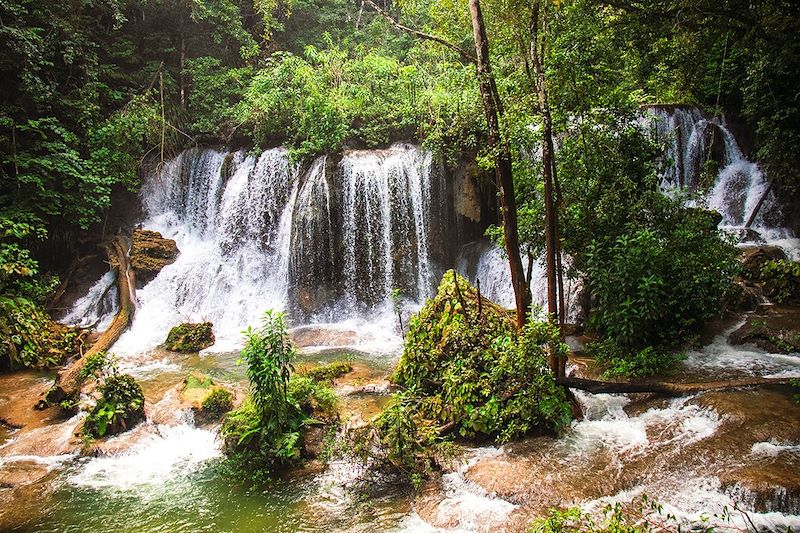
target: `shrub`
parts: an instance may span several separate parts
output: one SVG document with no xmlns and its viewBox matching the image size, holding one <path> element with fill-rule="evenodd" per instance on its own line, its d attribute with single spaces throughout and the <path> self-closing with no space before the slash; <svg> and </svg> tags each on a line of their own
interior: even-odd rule
<svg viewBox="0 0 800 533">
<path fill-rule="evenodd" d="M 83 428 L 84 434 L 95 437 L 114 434 L 127 430 L 144 417 L 144 396 L 141 388 L 134 378 L 128 375 L 115 375 L 107 377 L 100 389 L 101 397 L 88 415 Z"/>
<path fill-rule="evenodd" d="M 678 346 L 685 341 L 719 310 L 720 302 L 738 268 L 736 248 L 716 228 L 712 214 L 701 210 L 684 208 L 664 197 L 651 203 L 653 213 L 640 222 L 632 223 L 628 229 L 616 237 L 597 236 L 591 243 L 585 255 L 588 284 L 597 301 L 590 318 L 590 326 L 632 353 L 648 346 Z"/>
<path fill-rule="evenodd" d="M 764 288 L 766 293 L 769 298 L 779 303 L 795 302 L 800 301 L 800 262 L 784 260 L 770 260 L 763 265 L 761 271 L 761 278 L 764 282 Z"/>
<path fill-rule="evenodd" d="M 501 443 L 525 434 L 558 431 L 570 422 L 571 410 L 548 368 L 545 349 L 547 345 L 558 354 L 564 354 L 567 348 L 560 340 L 557 328 L 546 323 L 530 322 L 518 335 L 512 318 L 506 310 L 484 299 L 478 314 L 477 291 L 452 271 L 447 271 L 436 294 L 410 321 L 405 348 L 393 380 L 405 389 L 382 414 L 375 424 L 381 438 L 390 451 L 390 460 L 412 469 L 416 462 L 413 457 L 425 446 L 435 443 L 445 429 L 451 429 L 465 437 L 489 437 Z"/>
<path fill-rule="evenodd" d="M 603 369 L 602 377 L 607 378 L 627 378 L 644 377 L 668 373 L 674 366 L 676 362 L 682 360 L 685 356 L 668 352 L 660 351 L 651 346 L 632 351 L 621 348 L 613 339 L 605 339 L 605 340 L 588 344 L 588 349 L 594 355 L 596 364 Z"/>
<path fill-rule="evenodd" d="M 250 393 L 242 406 L 226 416 L 222 429 L 227 452 L 236 472 L 257 478 L 266 477 L 299 461 L 302 457 L 304 446 L 304 429 L 317 423 L 319 418 L 331 418 L 335 417 L 336 397 L 329 385 L 306 376 L 291 375 L 296 351 L 289 338 L 283 314 L 269 311 L 264 316 L 262 328 L 246 330 L 247 342 L 241 354 L 241 360 L 247 363 Z"/>
</svg>

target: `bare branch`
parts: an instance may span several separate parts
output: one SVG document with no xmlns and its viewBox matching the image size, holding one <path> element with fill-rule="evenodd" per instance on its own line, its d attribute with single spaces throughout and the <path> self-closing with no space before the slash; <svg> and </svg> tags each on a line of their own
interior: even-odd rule
<svg viewBox="0 0 800 533">
<path fill-rule="evenodd" d="M 440 44 L 459 54 L 465 60 L 471 63 L 477 63 L 476 57 L 460 48 L 460 47 L 439 37 L 425 33 L 409 27 L 402 24 L 394 17 L 375 3 L 374 0 L 365 0 L 372 8 L 393 26 L 418 38 L 435 42 Z"/>
</svg>

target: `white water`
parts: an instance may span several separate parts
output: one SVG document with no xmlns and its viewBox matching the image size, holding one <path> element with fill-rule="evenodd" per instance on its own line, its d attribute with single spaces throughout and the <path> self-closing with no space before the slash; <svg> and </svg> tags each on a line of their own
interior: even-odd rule
<svg viewBox="0 0 800 533">
<path fill-rule="evenodd" d="M 380 353 L 396 349 L 400 337 L 393 326 L 391 291 L 401 287 L 406 311 L 414 310 L 433 292 L 440 268 L 433 265 L 429 252 L 432 222 L 431 187 L 438 174 L 432 173 L 431 154 L 411 145 L 399 144 L 382 151 L 348 151 L 335 171 L 336 189 L 329 183 L 331 171 L 326 157 L 318 158 L 304 174 L 292 164 L 285 149 L 268 150 L 257 157 L 240 152 L 226 153 L 210 150 L 187 150 L 146 180 L 141 193 L 145 215 L 142 225 L 177 241 L 179 258 L 136 294 L 138 306 L 132 327 L 115 345 L 114 352 L 129 355 L 140 354 L 162 343 L 170 327 L 186 321 L 212 321 L 221 348 L 228 351 L 241 345 L 241 332 L 247 325 L 257 325 L 265 309 L 288 310 L 296 319 L 330 325 L 331 321 L 363 333 L 365 346 L 381 345 Z"/>
<path fill-rule="evenodd" d="M 767 192 L 768 183 L 760 167 L 746 158 L 723 117 L 708 117 L 696 108 L 677 108 L 669 110 L 661 108 L 650 108 L 648 112 L 651 118 L 644 121 L 650 128 L 658 142 L 665 146 L 664 161 L 661 172 L 663 189 L 675 193 L 679 191 L 699 192 L 704 187 L 700 182 L 702 167 L 711 156 L 711 139 L 722 144 L 722 159 L 719 170 L 709 189 L 700 196 L 699 201 L 701 205 L 718 212 L 722 215 L 721 228 L 733 232 L 746 240 L 781 246 L 790 258 L 800 259 L 800 239 L 796 238 L 789 229 L 780 226 L 782 217 L 774 191 Z M 745 233 L 745 226 L 766 192 L 766 196 L 750 228 L 756 235 Z"/>
<path fill-rule="evenodd" d="M 486 241 L 479 241 L 464 246 L 457 260 L 457 270 L 475 285 L 480 281 L 481 293 L 491 300 L 507 308 L 515 308 L 515 301 L 507 256 L 504 250 Z M 546 269 L 541 258 L 533 263 L 530 286 L 534 305 L 546 310 L 547 302 L 547 290 Z M 577 321 L 580 311 L 578 297 L 581 287 L 580 280 L 564 277 L 564 293 L 567 323 Z M 527 257 L 523 261 L 526 273 L 528 266 Z"/>
<path fill-rule="evenodd" d="M 171 478 L 186 477 L 209 461 L 221 456 L 221 444 L 215 432 L 185 424 L 175 426 L 157 426 L 157 433 L 149 436 L 121 454 L 88 459 L 81 463 L 68 480 L 71 484 L 82 487 L 123 491 L 140 490 L 150 495 Z"/>
<path fill-rule="evenodd" d="M 111 323 L 119 307 L 118 292 L 115 286 L 116 282 L 116 272 L 110 271 L 103 275 L 89 290 L 86 295 L 78 299 L 60 321 L 69 325 L 77 325 L 84 328 L 94 326 L 99 331 L 104 331 Z"/>
</svg>

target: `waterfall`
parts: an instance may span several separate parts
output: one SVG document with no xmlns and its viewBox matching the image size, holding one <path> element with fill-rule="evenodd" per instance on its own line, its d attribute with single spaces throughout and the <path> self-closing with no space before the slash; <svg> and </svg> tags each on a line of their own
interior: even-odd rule
<svg viewBox="0 0 800 533">
<path fill-rule="evenodd" d="M 463 246 L 457 262 L 457 270 L 475 285 L 480 281 L 481 292 L 483 296 L 507 308 L 515 308 L 515 301 L 508 260 L 504 250 L 487 240 L 480 240 Z M 545 310 L 547 305 L 547 282 L 544 258 L 538 258 L 532 264 L 530 287 L 533 304 Z M 578 299 L 582 287 L 579 280 L 570 279 L 564 276 L 564 299 L 567 323 L 575 323 L 579 321 L 581 311 Z M 528 268 L 528 259 L 523 256 L 523 262 L 526 273 Z"/>
<path fill-rule="evenodd" d="M 428 251 L 430 226 L 431 154 L 401 143 L 389 150 L 347 152 L 342 159 L 338 177 L 341 182 L 341 222 L 344 259 L 343 263 L 345 298 L 350 305 L 388 303 L 393 288 L 400 288 L 408 298 L 419 301 L 431 295 L 435 281 Z"/>
<path fill-rule="evenodd" d="M 140 352 L 162 343 L 170 326 L 187 321 L 212 321 L 223 347 L 227 339 L 240 341 L 242 328 L 258 323 L 262 313 L 269 308 L 288 311 L 294 323 L 344 321 L 359 318 L 375 320 L 382 315 L 391 315 L 391 290 L 399 288 L 413 309 L 432 293 L 443 268 L 432 261 L 429 252 L 433 229 L 440 203 L 443 177 L 432 170 L 432 154 L 409 144 L 397 144 L 385 150 L 346 152 L 337 164 L 326 157 L 317 158 L 304 170 L 290 161 L 287 149 L 269 149 L 258 156 L 207 149 L 189 149 L 147 177 L 141 191 L 144 213 L 143 226 L 176 240 L 180 253 L 176 261 L 163 269 L 152 282 L 137 291 L 138 309 L 131 329 L 123 335 L 114 350 L 124 353 Z"/>
<path fill-rule="evenodd" d="M 769 188 L 761 167 L 746 158 L 724 117 L 709 117 L 696 108 L 686 107 L 667 108 L 653 107 L 648 109 L 644 122 L 653 134 L 656 141 L 664 146 L 664 154 L 661 167 L 662 188 L 670 193 L 682 190 L 700 193 L 699 204 L 719 212 L 722 216 L 720 227 L 738 235 L 742 241 L 773 244 L 783 247 L 789 256 L 798 257 L 800 253 L 800 243 L 789 229 L 782 227 L 782 215 L 775 195 Z M 717 163 L 719 170 L 711 183 L 701 184 L 703 166 L 710 162 Z M 758 210 L 749 228 L 745 227 L 757 208 Z"/>
<path fill-rule="evenodd" d="M 163 269 L 155 279 L 136 293 L 139 304 L 131 329 L 122 336 L 115 349 L 121 352 L 135 352 L 161 344 L 170 326 L 181 322 L 211 320 L 220 338 L 239 338 L 241 329 L 250 324 L 256 324 L 266 308 L 284 309 L 287 301 L 292 213 L 298 185 L 297 170 L 290 162 L 286 149 L 268 150 L 257 157 L 240 152 L 231 153 L 194 149 L 184 152 L 146 180 L 141 193 L 145 215 L 143 225 L 177 241 L 180 252 L 178 259 Z"/>
</svg>

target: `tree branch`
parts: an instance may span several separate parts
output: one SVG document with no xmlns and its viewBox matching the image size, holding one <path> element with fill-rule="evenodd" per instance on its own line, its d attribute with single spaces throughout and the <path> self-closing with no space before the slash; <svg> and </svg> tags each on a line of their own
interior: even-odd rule
<svg viewBox="0 0 800 533">
<path fill-rule="evenodd" d="M 463 59 L 471 63 L 477 63 L 476 57 L 463 50 L 458 46 L 439 37 L 422 32 L 409 27 L 402 24 L 394 17 L 375 3 L 374 0 L 365 0 L 371 7 L 394 27 L 421 39 L 433 41 L 442 45 L 457 53 Z"/>
</svg>

